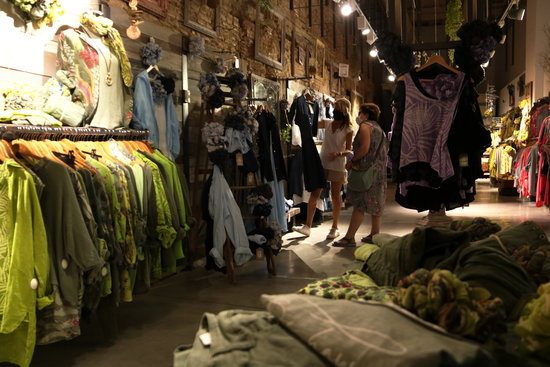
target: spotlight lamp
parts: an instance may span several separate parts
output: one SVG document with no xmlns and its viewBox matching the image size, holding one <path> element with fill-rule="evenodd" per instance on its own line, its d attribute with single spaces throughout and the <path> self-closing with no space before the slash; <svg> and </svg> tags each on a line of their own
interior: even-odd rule
<svg viewBox="0 0 550 367">
<path fill-rule="evenodd" d="M 347 17 L 348 16 L 352 14 L 354 10 L 352 4 L 349 2 L 351 1 L 340 2 L 340 10 L 342 15 Z"/>
<path fill-rule="evenodd" d="M 525 15 L 525 8 L 522 7 L 521 8 L 517 2 L 516 4 L 508 13 L 508 18 L 515 20 L 517 20 L 522 21 Z"/>
<path fill-rule="evenodd" d="M 368 28 L 362 30 L 362 35 L 367 35 L 372 31 Z"/>
<path fill-rule="evenodd" d="M 517 20 L 523 20 L 525 13 L 525 7 L 520 5 L 520 0 L 509 0 L 508 6 L 505 10 L 497 23 L 502 29 L 505 24 L 506 18 Z"/>
<path fill-rule="evenodd" d="M 388 79 L 390 82 L 394 82 L 396 80 L 396 76 L 394 74 L 390 74 L 388 75 Z"/>
<path fill-rule="evenodd" d="M 372 57 L 376 57 L 378 56 L 378 52 L 376 48 L 374 47 L 370 50 L 369 55 Z"/>
</svg>

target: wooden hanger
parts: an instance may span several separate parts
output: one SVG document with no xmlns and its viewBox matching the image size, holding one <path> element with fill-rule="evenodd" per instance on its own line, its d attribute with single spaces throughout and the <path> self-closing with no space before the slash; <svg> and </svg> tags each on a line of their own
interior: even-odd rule
<svg viewBox="0 0 550 367">
<path fill-rule="evenodd" d="M 452 72 L 456 74 L 460 73 L 459 72 L 458 70 L 447 64 L 447 63 L 443 57 L 439 55 L 436 54 L 431 56 L 425 64 L 416 69 L 417 73 L 435 64 L 442 66 Z"/>
</svg>

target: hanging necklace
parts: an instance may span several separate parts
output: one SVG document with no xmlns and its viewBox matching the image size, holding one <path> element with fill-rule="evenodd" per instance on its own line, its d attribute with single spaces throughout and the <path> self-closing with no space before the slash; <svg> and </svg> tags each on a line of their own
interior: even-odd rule
<svg viewBox="0 0 550 367">
<path fill-rule="evenodd" d="M 112 86 L 113 84 L 113 79 L 111 73 L 112 58 L 112 54 L 109 49 L 109 57 L 108 61 L 101 47 L 97 47 L 98 52 L 100 53 L 104 60 L 106 65 L 107 70 L 107 74 L 105 80 L 107 86 Z M 102 42 L 101 39 L 100 42 Z"/>
<path fill-rule="evenodd" d="M 84 29 L 90 40 L 92 45 L 102 57 L 104 59 L 107 70 L 107 74 L 105 78 L 105 82 L 107 86 L 113 86 L 113 79 L 111 73 L 112 58 L 112 54 L 110 51 L 109 46 L 105 45 L 105 44 L 101 38 L 96 38 L 91 36 L 90 31 L 87 27 L 81 27 Z M 101 47 L 107 47 L 109 54 L 109 59 L 108 61 Z M 97 45 L 93 45 L 98 41 L 99 42 Z"/>
</svg>

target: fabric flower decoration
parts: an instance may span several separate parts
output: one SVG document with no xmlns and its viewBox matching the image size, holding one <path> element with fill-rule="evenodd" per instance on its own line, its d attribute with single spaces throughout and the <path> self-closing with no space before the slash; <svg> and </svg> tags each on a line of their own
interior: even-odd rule
<svg viewBox="0 0 550 367">
<path fill-rule="evenodd" d="M 457 75 L 445 74 L 439 74 L 434 80 L 423 85 L 427 92 L 431 95 L 435 97 L 440 100 L 447 100 L 453 98 L 458 92 L 459 86 L 457 82 Z"/>
<path fill-rule="evenodd" d="M 219 57 L 217 58 L 216 59 L 216 68 L 215 72 L 217 73 L 221 73 L 225 71 L 227 67 L 226 68 L 226 63 L 224 58 Z"/>
<path fill-rule="evenodd" d="M 158 64 L 162 57 L 162 50 L 159 45 L 155 43 L 150 42 L 142 47 L 140 52 L 141 56 L 142 64 L 147 67 Z"/>
<path fill-rule="evenodd" d="M 289 103 L 288 100 L 284 99 L 281 99 L 279 103 L 279 107 L 281 111 L 287 111 L 289 107 Z"/>
<path fill-rule="evenodd" d="M 246 83 L 246 79 L 245 75 L 240 69 L 236 68 L 232 68 L 227 71 L 227 72 L 225 76 L 228 80 L 228 85 L 232 88 L 237 86 L 240 84 Z"/>
<path fill-rule="evenodd" d="M 265 217 L 269 216 L 272 210 L 272 206 L 269 204 L 259 204 L 255 206 L 253 210 L 253 214 L 254 216 Z"/>
<path fill-rule="evenodd" d="M 231 96 L 235 99 L 240 100 L 246 98 L 246 97 L 248 93 L 248 87 L 245 82 L 241 84 L 239 84 L 231 89 Z"/>
<path fill-rule="evenodd" d="M 208 104 L 213 108 L 218 108 L 222 107 L 225 102 L 225 97 L 223 92 L 221 88 L 217 88 L 214 93 L 207 101 Z"/>
<path fill-rule="evenodd" d="M 152 82 L 151 83 L 152 91 L 154 103 L 158 104 L 162 104 L 165 100 L 168 94 L 162 82 L 159 78 L 154 78 Z"/>
<path fill-rule="evenodd" d="M 229 157 L 229 153 L 225 150 L 221 149 L 216 150 L 208 153 L 209 158 L 212 162 L 214 164 L 218 166 L 224 166 L 225 162 L 227 161 Z"/>
<path fill-rule="evenodd" d="M 192 35 L 189 39 L 188 51 L 190 55 L 198 56 L 203 54 L 205 51 L 205 39 L 200 36 L 196 35 Z"/>
</svg>

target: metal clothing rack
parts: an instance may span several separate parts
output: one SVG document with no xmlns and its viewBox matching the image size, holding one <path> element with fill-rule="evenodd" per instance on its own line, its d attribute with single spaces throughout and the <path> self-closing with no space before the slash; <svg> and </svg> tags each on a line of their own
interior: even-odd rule
<svg viewBox="0 0 550 367">
<path fill-rule="evenodd" d="M 149 130 L 116 129 L 112 129 L 88 127 L 63 127 L 45 126 L 23 125 L 0 124 L 0 138 L 9 141 L 17 139 L 29 139 L 42 140 L 46 139 L 53 140 L 69 139 L 75 141 L 106 141 L 111 139 L 116 140 L 122 140 L 147 141 L 149 134 Z"/>
</svg>

